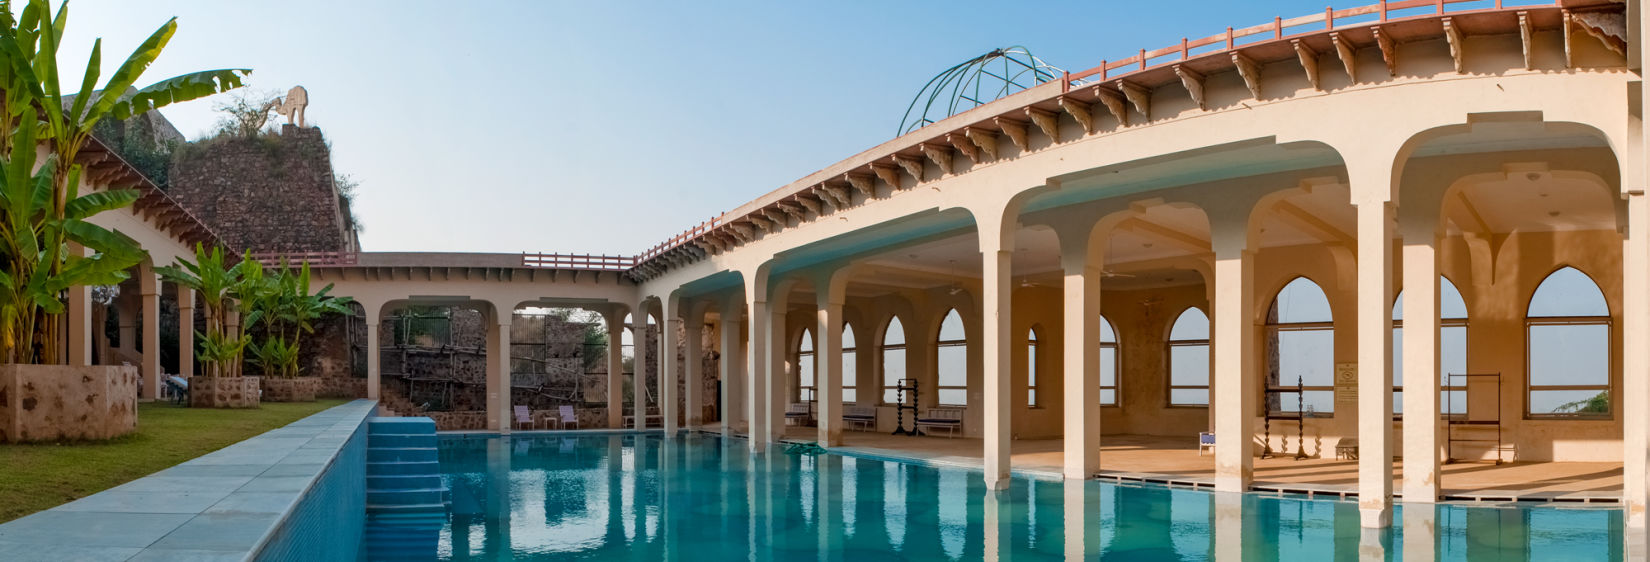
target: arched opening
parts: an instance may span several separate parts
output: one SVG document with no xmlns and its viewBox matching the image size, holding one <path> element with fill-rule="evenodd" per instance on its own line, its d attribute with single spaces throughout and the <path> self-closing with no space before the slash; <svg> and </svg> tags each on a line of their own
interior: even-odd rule
<svg viewBox="0 0 1650 562">
<path fill-rule="evenodd" d="M 1447 416 L 1464 415 L 1465 405 L 1466 381 L 1458 376 L 1453 381 L 1450 375 L 1467 375 L 1468 311 L 1463 298 L 1456 286 L 1446 277 L 1440 276 L 1440 337 L 1438 341 L 1440 359 L 1439 382 L 1443 409 L 1441 413 Z M 1396 297 L 1392 313 L 1393 325 L 1392 361 L 1393 381 L 1393 410 L 1395 417 L 1401 417 L 1402 411 L 1403 373 L 1403 325 L 1402 321 L 1403 295 L 1401 290 Z"/>
<path fill-rule="evenodd" d="M 1210 354 L 1209 319 L 1203 311 L 1196 307 L 1188 307 L 1177 318 L 1171 328 L 1168 342 L 1169 406 L 1208 407 L 1210 398 Z"/>
<path fill-rule="evenodd" d="M 852 327 L 845 324 L 842 336 L 841 373 L 842 383 L 842 401 L 851 404 L 857 403 L 857 376 L 856 372 L 857 358 L 857 349 L 854 331 Z"/>
<path fill-rule="evenodd" d="M 1548 275 L 1534 291 L 1526 314 L 1527 360 L 1527 391 L 1526 414 L 1530 417 L 1585 418 L 1609 418 L 1611 414 L 1610 371 L 1610 341 L 1612 320 L 1604 294 L 1589 276 L 1572 267 L 1564 267 Z"/>
<path fill-rule="evenodd" d="M 1117 334 L 1110 320 L 1103 315 L 1100 319 L 1100 343 L 1099 358 L 1100 380 L 1099 402 L 1103 406 L 1118 406 L 1119 387 L 1118 374 L 1121 368 Z"/>
<path fill-rule="evenodd" d="M 1027 406 L 1033 408 L 1041 407 L 1038 398 L 1039 373 L 1038 334 L 1037 326 L 1033 326 L 1028 332 L 1026 347 L 1027 399 Z"/>
<path fill-rule="evenodd" d="M 1271 303 L 1266 318 L 1266 354 L 1267 360 L 1265 406 L 1268 412 L 1317 416 L 1333 414 L 1334 405 L 1334 328 L 1331 307 L 1325 294 L 1317 284 L 1304 277 L 1297 277 L 1280 290 Z"/>
<path fill-rule="evenodd" d="M 967 342 L 962 320 L 956 310 L 952 309 L 944 316 L 936 342 L 937 395 L 939 404 L 943 406 L 965 406 L 967 402 Z"/>
<path fill-rule="evenodd" d="M 810 329 L 804 329 L 800 336 L 800 340 L 797 345 L 794 379 L 796 383 L 792 399 L 796 401 L 815 402 L 817 395 L 817 385 L 816 358 L 813 335 Z"/>
<path fill-rule="evenodd" d="M 889 320 L 884 335 L 881 353 L 882 385 L 882 403 L 893 406 L 899 402 L 898 389 L 900 380 L 906 378 L 905 329 L 897 316 Z"/>
</svg>

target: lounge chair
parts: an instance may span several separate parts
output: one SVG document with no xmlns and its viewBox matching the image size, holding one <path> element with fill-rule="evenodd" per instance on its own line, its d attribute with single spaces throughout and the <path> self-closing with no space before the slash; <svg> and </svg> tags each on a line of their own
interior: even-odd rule
<svg viewBox="0 0 1650 562">
<path fill-rule="evenodd" d="M 568 429 L 568 425 L 578 426 L 579 424 L 575 409 L 570 405 L 561 405 L 559 408 L 559 417 L 551 419 L 556 422 L 559 429 Z"/>
<path fill-rule="evenodd" d="M 514 405 L 514 423 L 513 425 L 515 429 L 520 429 L 523 424 L 527 425 L 529 429 L 536 429 L 536 425 L 530 411 L 529 407 L 525 405 Z"/>
<path fill-rule="evenodd" d="M 846 406 L 843 412 L 842 419 L 845 428 L 856 428 L 865 431 L 875 431 L 877 424 L 877 409 L 873 406 L 856 406 Z"/>
<path fill-rule="evenodd" d="M 187 405 L 189 394 L 189 380 L 176 375 L 169 375 L 166 380 L 165 384 L 174 403 L 178 405 Z"/>
<path fill-rule="evenodd" d="M 1215 446 L 1215 435 L 1210 432 L 1200 432 L 1198 440 L 1199 450 L 1199 455 L 1203 456 L 1206 451 L 1213 450 Z"/>
<path fill-rule="evenodd" d="M 798 426 L 807 426 L 813 419 L 812 404 L 804 402 L 801 403 L 793 403 L 789 405 L 785 414 L 785 418 L 787 422 L 795 421 Z"/>
<path fill-rule="evenodd" d="M 949 437 L 955 437 L 960 434 L 963 422 L 963 411 L 959 409 L 928 409 L 923 416 L 916 418 L 915 424 L 918 429 L 931 429 L 942 428 L 946 429 Z"/>
</svg>

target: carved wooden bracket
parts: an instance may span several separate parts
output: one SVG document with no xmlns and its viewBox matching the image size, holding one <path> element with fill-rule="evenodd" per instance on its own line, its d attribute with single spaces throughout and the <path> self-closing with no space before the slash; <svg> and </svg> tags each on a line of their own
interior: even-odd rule
<svg viewBox="0 0 1650 562">
<path fill-rule="evenodd" d="M 1066 97 L 1063 97 L 1058 100 L 1059 105 L 1079 123 L 1083 127 L 1085 134 L 1092 134 L 1095 130 L 1095 126 L 1090 104 Z"/>
<path fill-rule="evenodd" d="M 1207 110 L 1207 105 L 1204 93 L 1204 75 L 1190 68 L 1178 64 L 1173 67 L 1174 72 L 1179 76 L 1184 86 L 1199 109 Z"/>
<path fill-rule="evenodd" d="M 901 188 L 900 176 L 897 168 L 884 164 L 871 164 L 870 166 L 873 172 L 894 190 L 897 190 Z M 920 162 L 918 162 L 917 170 L 921 170 Z M 872 193 L 867 189 L 867 197 Z M 900 159 L 896 154 L 896 163 Z M 920 181 L 920 175 L 916 178 Z"/>
<path fill-rule="evenodd" d="M 797 204 L 801 205 L 808 212 L 818 216 L 822 214 L 822 210 L 821 201 L 810 197 L 804 197 L 799 195 L 796 200 Z"/>
<path fill-rule="evenodd" d="M 923 179 L 924 166 L 921 159 L 901 154 L 896 154 L 894 157 L 895 162 L 909 174 L 920 183 Z"/>
<path fill-rule="evenodd" d="M 1381 26 L 1375 26 L 1371 28 L 1378 46 L 1381 51 L 1383 59 L 1389 71 L 1390 76 L 1396 77 L 1396 46 L 1389 33 L 1385 32 Z"/>
<path fill-rule="evenodd" d="M 998 157 L 997 150 L 998 146 L 996 133 L 990 130 L 977 127 L 969 127 L 965 129 L 964 133 L 969 140 L 982 151 L 984 152 L 989 159 L 994 160 Z"/>
<path fill-rule="evenodd" d="M 1626 55 L 1627 34 L 1625 14 L 1620 12 L 1599 12 L 1595 11 L 1573 12 L 1565 10 L 1566 49 L 1568 53 L 1570 35 L 1569 31 L 1572 24 L 1591 36 L 1597 39 L 1607 48 L 1619 55 Z"/>
<path fill-rule="evenodd" d="M 1059 142 L 1058 127 L 1058 118 L 1056 113 L 1046 110 L 1033 107 L 1026 107 L 1025 111 L 1028 117 L 1054 142 Z"/>
<path fill-rule="evenodd" d="M 1145 116 L 1147 121 L 1151 121 L 1150 104 L 1150 99 L 1151 91 L 1141 86 L 1125 81 L 1120 80 L 1115 83 L 1125 96 L 1138 112 Z"/>
<path fill-rule="evenodd" d="M 1253 98 L 1261 99 L 1260 67 L 1254 60 L 1239 52 L 1232 52 L 1231 59 L 1239 74 L 1243 79 Z"/>
<path fill-rule="evenodd" d="M 821 184 L 820 188 L 821 192 L 827 196 L 830 203 L 835 209 L 845 209 L 851 205 L 851 197 L 844 188 L 835 185 L 825 184 Z"/>
<path fill-rule="evenodd" d="M 1121 94 L 1107 88 L 1100 86 L 1094 86 L 1093 91 L 1099 100 L 1118 121 L 1121 125 L 1128 126 L 1128 114 L 1124 99 Z"/>
<path fill-rule="evenodd" d="M 783 201 L 779 201 L 775 206 L 784 214 L 796 219 L 799 223 L 805 220 L 807 216 L 803 207 L 795 203 Z"/>
<path fill-rule="evenodd" d="M 851 173 L 844 176 L 852 188 L 856 191 L 862 194 L 868 199 L 874 197 L 875 192 L 874 185 L 874 176 L 870 176 L 863 174 L 853 174 Z M 847 204 L 851 203 L 851 197 L 844 193 L 844 203 Z M 899 187 L 896 182 L 891 184 L 896 189 Z M 893 168 L 883 167 L 891 172 L 894 172 Z M 894 176 L 897 180 L 897 171 Z"/>
<path fill-rule="evenodd" d="M 1534 25 L 1530 23 L 1530 12 L 1518 12 L 1518 37 L 1524 41 L 1524 70 L 1535 70 L 1535 49 L 1531 42 L 1535 34 L 1535 29 Z"/>
<path fill-rule="evenodd" d="M 1349 41 L 1337 32 L 1331 32 L 1330 37 L 1338 56 L 1342 62 L 1351 82 L 1356 83 L 1357 79 L 1355 55 L 1356 51 Z"/>
<path fill-rule="evenodd" d="M 773 223 L 773 231 L 777 232 L 779 230 L 789 226 L 788 218 L 785 213 L 772 209 L 764 209 L 761 214 Z"/>
<path fill-rule="evenodd" d="M 1441 21 L 1446 39 L 1449 46 L 1455 69 L 1458 74 L 1464 74 L 1464 48 L 1463 37 L 1458 27 L 1454 25 L 1453 18 L 1449 17 L 1443 17 Z"/>
<path fill-rule="evenodd" d="M 1318 65 L 1318 52 L 1302 40 L 1297 39 L 1292 41 L 1292 45 L 1313 89 L 1318 91 L 1322 90 Z"/>
<path fill-rule="evenodd" d="M 937 166 L 940 168 L 942 175 L 952 174 L 951 159 L 952 155 L 950 149 L 944 146 L 936 145 L 928 143 L 923 143 L 919 145 L 924 155 Z"/>
<path fill-rule="evenodd" d="M 994 118 L 994 123 L 1010 138 L 1013 143 L 1021 152 L 1025 152 L 1029 150 L 1027 124 L 1026 122 L 1010 119 L 1000 116 Z"/>
<path fill-rule="evenodd" d="M 981 161 L 979 148 L 973 145 L 970 140 L 962 134 L 954 133 L 947 133 L 944 137 L 947 143 L 960 152 L 974 164 L 979 164 Z M 949 166 L 945 169 L 949 172 Z"/>
</svg>

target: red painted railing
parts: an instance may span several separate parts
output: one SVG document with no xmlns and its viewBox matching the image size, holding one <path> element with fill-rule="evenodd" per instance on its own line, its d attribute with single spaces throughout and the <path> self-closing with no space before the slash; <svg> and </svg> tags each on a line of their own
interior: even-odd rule
<svg viewBox="0 0 1650 562">
<path fill-rule="evenodd" d="M 637 257 L 579 254 L 561 254 L 523 253 L 521 265 L 525 267 L 563 269 L 597 270 L 606 271 L 625 271 L 635 266 L 638 262 Z"/>
<path fill-rule="evenodd" d="M 307 262 L 311 267 L 322 266 L 348 266 L 357 264 L 357 254 L 352 252 L 328 252 L 308 251 L 306 252 L 273 252 L 253 253 L 251 258 L 267 266 L 278 266 L 284 262 L 293 266 L 297 266 Z"/>
</svg>

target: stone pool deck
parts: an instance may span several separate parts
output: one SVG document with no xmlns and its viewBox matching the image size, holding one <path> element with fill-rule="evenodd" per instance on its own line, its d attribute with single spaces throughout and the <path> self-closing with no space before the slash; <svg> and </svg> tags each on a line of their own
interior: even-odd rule
<svg viewBox="0 0 1650 562">
<path fill-rule="evenodd" d="M 0 559 L 115 560 L 246 560 L 256 558 L 332 463 L 376 406 L 375 401 L 357 400 L 324 411 L 165 470 L 82 499 L 0 525 Z"/>
</svg>

